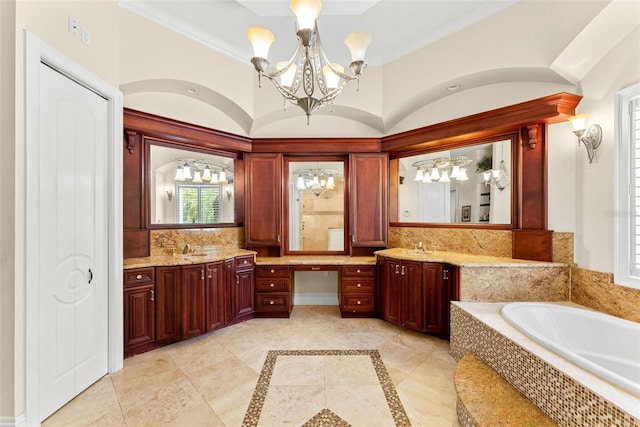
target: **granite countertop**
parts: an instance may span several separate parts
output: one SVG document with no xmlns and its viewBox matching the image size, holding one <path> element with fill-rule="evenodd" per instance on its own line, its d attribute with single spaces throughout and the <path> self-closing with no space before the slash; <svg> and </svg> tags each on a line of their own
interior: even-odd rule
<svg viewBox="0 0 640 427">
<path fill-rule="evenodd" d="M 258 257 L 256 260 L 256 265 L 369 265 L 375 265 L 376 261 L 375 256 L 356 256 L 352 257 L 345 255 L 299 255 L 295 256 L 271 257 Z"/>
<path fill-rule="evenodd" d="M 221 261 L 239 256 L 256 255 L 257 252 L 243 249 L 224 248 L 208 251 L 204 251 L 197 254 L 183 255 L 184 254 L 168 255 L 170 254 L 136 258 L 128 258 L 123 260 L 123 269 L 128 269 L 161 266 L 171 266 L 197 264 Z"/>
<path fill-rule="evenodd" d="M 567 264 L 559 263 L 535 261 L 492 256 L 460 253 L 455 252 L 437 251 L 418 252 L 412 249 L 404 248 L 395 248 L 376 251 L 376 255 L 402 260 L 447 263 L 460 267 L 529 267 L 533 268 L 550 267 L 563 267 Z"/>
</svg>

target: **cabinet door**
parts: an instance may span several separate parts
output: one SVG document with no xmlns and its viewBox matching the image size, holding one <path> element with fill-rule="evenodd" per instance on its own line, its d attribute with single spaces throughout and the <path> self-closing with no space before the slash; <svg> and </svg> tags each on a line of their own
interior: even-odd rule
<svg viewBox="0 0 640 427">
<path fill-rule="evenodd" d="M 224 326 L 226 322 L 225 311 L 225 299 L 224 262 L 217 262 L 215 263 L 210 263 L 206 265 L 206 285 L 205 289 L 206 301 L 205 307 L 206 315 L 206 331 L 218 329 Z"/>
<path fill-rule="evenodd" d="M 254 290 L 255 274 L 253 269 L 249 269 L 251 270 L 237 271 L 235 275 L 236 279 L 234 289 L 235 309 L 236 307 L 235 316 L 237 317 L 252 313 L 254 310 Z"/>
<path fill-rule="evenodd" d="M 234 259 L 225 260 L 224 267 L 224 285 L 226 298 L 225 299 L 225 315 L 227 324 L 235 318 L 237 310 L 236 307 L 235 284 L 236 282 L 234 264 Z"/>
<path fill-rule="evenodd" d="M 423 310 L 422 303 L 423 299 L 422 262 L 402 261 L 400 268 L 400 324 L 405 327 L 416 330 L 422 331 L 423 327 Z"/>
<path fill-rule="evenodd" d="M 148 284 L 124 289 L 124 311 L 125 315 L 124 342 L 125 348 L 152 342 L 155 340 L 154 315 L 154 284 Z"/>
<path fill-rule="evenodd" d="M 399 289 L 400 267 L 400 262 L 390 259 L 385 258 L 383 262 L 381 283 L 381 313 L 383 319 L 396 324 L 400 324 L 399 309 Z"/>
<path fill-rule="evenodd" d="M 280 247 L 281 233 L 281 210 L 282 154 L 259 154 L 246 154 L 245 159 L 246 184 L 245 193 L 245 243 L 247 247 L 256 246 L 265 246 Z"/>
<path fill-rule="evenodd" d="M 182 267 L 181 300 L 181 338 L 184 339 L 196 336 L 205 332 L 205 266 L 202 264 Z"/>
<path fill-rule="evenodd" d="M 156 340 L 162 342 L 166 342 L 177 341 L 180 337 L 179 321 L 180 306 L 179 302 L 180 298 L 180 267 L 156 267 Z"/>
<path fill-rule="evenodd" d="M 378 153 L 368 154 L 351 154 L 349 167 L 350 181 L 350 230 L 352 247 L 387 247 L 387 231 L 388 221 L 387 217 L 388 195 L 388 158 L 386 153 Z"/>
<path fill-rule="evenodd" d="M 448 304 L 448 299 L 443 279 L 444 271 L 444 265 L 435 263 L 424 263 L 423 267 L 424 283 L 424 331 L 434 333 L 442 333 L 445 327 L 444 310 L 446 304 Z"/>
</svg>

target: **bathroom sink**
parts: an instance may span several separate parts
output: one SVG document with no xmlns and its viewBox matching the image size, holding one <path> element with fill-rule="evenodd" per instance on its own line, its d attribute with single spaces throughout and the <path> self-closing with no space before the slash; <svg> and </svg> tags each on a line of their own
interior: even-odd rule
<svg viewBox="0 0 640 427">
<path fill-rule="evenodd" d="M 184 256 L 185 258 L 196 257 L 201 257 L 209 255 L 209 254 L 204 252 L 202 253 L 197 253 L 185 254 Z"/>
<path fill-rule="evenodd" d="M 407 250 L 406 253 L 410 255 L 427 255 L 428 253 L 429 252 L 414 250 Z"/>
</svg>

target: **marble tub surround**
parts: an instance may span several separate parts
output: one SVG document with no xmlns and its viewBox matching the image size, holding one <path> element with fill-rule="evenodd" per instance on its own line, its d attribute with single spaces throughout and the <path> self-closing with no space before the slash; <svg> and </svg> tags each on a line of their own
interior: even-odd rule
<svg viewBox="0 0 640 427">
<path fill-rule="evenodd" d="M 352 256 L 354 257 L 343 255 L 311 255 L 297 256 L 270 257 L 256 257 L 256 265 L 302 265 L 326 265 L 330 266 L 351 265 L 375 265 L 376 261 L 374 256 Z"/>
<path fill-rule="evenodd" d="M 549 266 L 538 266 L 534 268 L 526 268 L 511 266 L 466 266 L 459 271 L 459 293 L 460 301 L 506 302 L 512 301 L 568 301 L 570 297 L 570 267 L 565 265 L 550 264 Z"/>
<path fill-rule="evenodd" d="M 454 380 L 457 397 L 457 411 L 460 424 L 465 427 L 491 427 L 505 425 L 551 427 L 558 425 L 502 378 L 489 366 L 473 353 L 468 353 L 459 361 L 454 374 Z"/>
<path fill-rule="evenodd" d="M 586 371 L 531 340 L 510 325 L 499 312 L 505 303 L 453 302 L 451 309 L 451 354 L 458 361 L 468 353 L 474 353 L 556 422 L 564 426 L 640 426 L 640 399 Z M 575 303 L 563 302 L 569 305 L 581 307 Z"/>
<path fill-rule="evenodd" d="M 573 265 L 574 263 L 574 233 L 568 232 L 553 232 L 552 237 L 552 252 L 553 262 L 558 262 Z"/>
<path fill-rule="evenodd" d="M 243 227 L 226 227 L 224 228 L 179 229 L 159 229 L 150 231 L 150 255 L 154 256 L 171 254 L 174 248 L 179 255 L 186 244 L 203 248 L 207 247 L 219 249 L 235 249 L 242 248 L 244 244 L 244 231 Z"/>
<path fill-rule="evenodd" d="M 241 426 L 256 388 L 269 351 L 298 350 L 377 350 L 409 420 L 413 426 L 432 427 L 457 427 L 453 374 L 456 364 L 450 354 L 448 341 L 404 329 L 378 319 L 342 319 L 337 306 L 295 306 L 290 319 L 252 319 L 202 336 L 128 358 L 124 362 L 124 369 L 103 378 L 45 421 L 44 426 L 169 426 L 202 427 Z M 372 385 L 371 370 L 375 371 L 370 356 L 332 356 L 321 362 L 334 367 L 326 370 L 337 374 L 315 384 L 326 383 L 342 396 L 348 396 L 356 389 L 367 400 L 376 403 L 381 397 L 381 380 Z M 321 363 L 311 356 L 286 359 L 279 355 L 265 398 L 269 401 L 271 391 L 284 392 L 291 377 L 286 375 L 287 365 L 294 369 L 297 362 Z M 357 419 L 363 412 L 362 402 L 343 397 L 329 408 L 339 419 Z M 271 426 L 268 422 L 269 412 L 297 411 L 299 407 L 290 405 L 291 400 L 266 402 L 258 425 Z M 342 425 L 326 411 L 307 425 L 313 426 Z M 318 378 L 318 372 L 307 369 L 297 382 L 309 382 Z M 324 384 L 320 393 L 306 395 L 329 399 L 338 394 L 324 391 Z M 378 422 L 368 425 L 384 427 L 395 424 Z M 285 396 L 274 392 L 273 397 Z"/>
<path fill-rule="evenodd" d="M 213 249 L 205 247 L 201 249 L 199 253 L 195 255 L 191 254 L 181 254 L 172 255 L 164 253 L 147 257 L 133 258 L 127 258 L 123 260 L 123 267 L 125 270 L 129 269 L 162 266 L 170 266 L 199 264 L 226 260 L 232 258 L 242 256 L 256 255 L 257 252 L 243 249 L 225 248 L 219 248 Z"/>
<path fill-rule="evenodd" d="M 571 280 L 572 284 L 571 293 L 571 301 L 601 312 L 636 322 L 640 322 L 640 289 L 631 288 L 615 284 L 613 274 L 594 271 L 576 267 L 572 267 L 571 272 Z"/>
</svg>

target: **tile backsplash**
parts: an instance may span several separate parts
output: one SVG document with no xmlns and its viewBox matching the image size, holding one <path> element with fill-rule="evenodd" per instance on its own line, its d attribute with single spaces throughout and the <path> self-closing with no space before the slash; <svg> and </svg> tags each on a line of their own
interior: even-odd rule
<svg viewBox="0 0 640 427">
<path fill-rule="evenodd" d="M 183 229 L 172 229 L 152 230 L 150 234 L 150 256 L 165 255 L 170 252 L 175 248 L 178 253 L 181 252 L 185 245 L 196 246 L 202 250 L 218 248 L 244 248 L 243 227 L 227 227 L 225 228 Z"/>
</svg>

